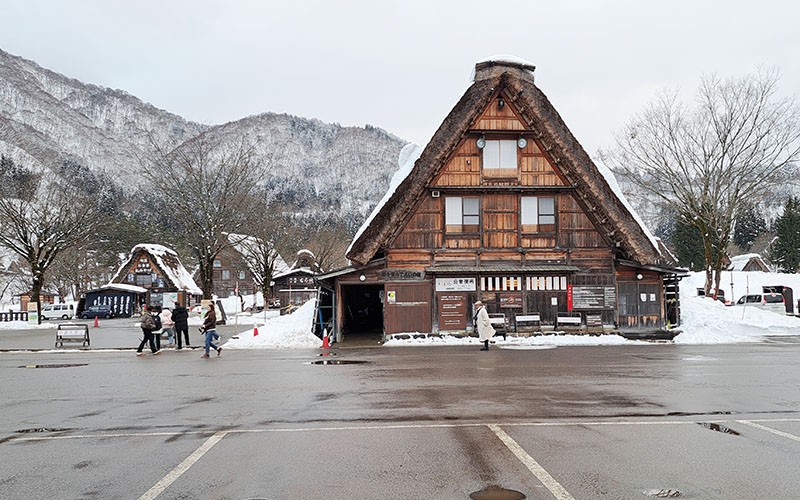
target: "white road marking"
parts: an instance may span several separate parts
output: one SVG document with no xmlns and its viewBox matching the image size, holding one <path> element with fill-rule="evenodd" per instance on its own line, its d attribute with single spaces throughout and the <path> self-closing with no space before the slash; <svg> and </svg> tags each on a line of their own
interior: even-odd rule
<svg viewBox="0 0 800 500">
<path fill-rule="evenodd" d="M 756 423 L 752 421 L 744 420 L 738 420 L 737 422 L 754 427 L 755 428 L 766 431 L 773 434 L 786 438 L 800 442 L 800 436 L 798 436 L 767 427 Z"/>
<path fill-rule="evenodd" d="M 557 500 L 574 500 L 574 497 L 559 483 L 514 440 L 497 425 L 489 424 L 488 426 L 509 449 L 537 478 L 553 495 Z"/>
<path fill-rule="evenodd" d="M 744 421 L 711 419 L 695 420 L 629 421 L 587 421 L 573 420 L 562 422 L 515 422 L 509 423 L 489 422 L 473 423 L 405 424 L 323 427 L 316 427 L 249 429 L 235 429 L 223 431 L 227 434 L 262 433 L 355 431 L 368 430 L 419 429 L 483 427 L 491 425 L 501 425 L 505 427 L 554 427 L 587 426 L 688 425 L 695 425 L 699 422 L 712 422 L 716 423 L 737 422 L 748 422 Z M 209 430 L 190 431 L 125 433 L 65 435 L 14 437 L 13 442 L 45 441 L 54 440 L 123 438 L 136 437 L 168 437 L 178 435 L 186 436 L 209 434 Z M 752 422 L 800 422 L 800 418 L 783 418 L 779 419 L 768 419 L 748 420 Z"/>
<path fill-rule="evenodd" d="M 217 443 L 225 437 L 228 431 L 221 431 L 216 433 L 207 440 L 195 451 L 138 499 L 141 500 L 153 500 L 184 473 Z"/>
</svg>

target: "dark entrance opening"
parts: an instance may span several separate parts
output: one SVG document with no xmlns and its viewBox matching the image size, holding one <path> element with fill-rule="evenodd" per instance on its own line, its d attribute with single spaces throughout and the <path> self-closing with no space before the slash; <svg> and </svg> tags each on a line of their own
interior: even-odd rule
<svg viewBox="0 0 800 500">
<path fill-rule="evenodd" d="M 347 342 L 360 338 L 379 341 L 383 334 L 383 306 L 382 301 L 383 285 L 344 285 L 342 289 L 343 310 L 342 341 Z"/>
</svg>

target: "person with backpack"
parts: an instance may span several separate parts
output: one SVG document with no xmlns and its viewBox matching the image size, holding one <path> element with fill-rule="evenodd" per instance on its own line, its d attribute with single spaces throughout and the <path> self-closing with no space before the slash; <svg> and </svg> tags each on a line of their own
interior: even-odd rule
<svg viewBox="0 0 800 500">
<path fill-rule="evenodd" d="M 137 350 L 137 356 L 144 356 L 143 349 L 145 344 L 149 342 L 150 348 L 154 356 L 160 354 L 160 350 L 157 349 L 154 341 L 153 332 L 156 328 L 156 322 L 152 314 L 149 306 L 145 305 L 142 309 L 140 324 L 143 334 L 143 338 Z"/>
<path fill-rule="evenodd" d="M 154 306 L 150 306 L 149 308 L 153 319 L 155 324 L 155 328 L 153 332 L 152 332 L 157 351 L 161 351 L 161 345 L 162 325 L 162 320 L 160 314 L 160 307 Z"/>
</svg>

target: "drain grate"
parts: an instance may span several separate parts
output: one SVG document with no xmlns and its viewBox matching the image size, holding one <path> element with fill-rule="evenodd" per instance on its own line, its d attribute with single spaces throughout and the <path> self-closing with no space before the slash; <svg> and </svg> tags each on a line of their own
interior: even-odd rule
<svg viewBox="0 0 800 500">
<path fill-rule="evenodd" d="M 39 433 L 58 432 L 62 432 L 71 431 L 75 429 L 69 428 L 53 428 L 41 427 L 39 428 L 33 428 L 16 430 L 15 433 Z"/>
<path fill-rule="evenodd" d="M 88 363 L 76 363 L 72 364 L 46 364 L 26 365 L 22 365 L 18 368 L 63 368 L 84 366 L 88 366 Z"/>
<path fill-rule="evenodd" d="M 680 491 L 671 489 L 652 489 L 643 491 L 643 494 L 647 496 L 659 498 L 677 498 L 682 496 L 682 493 Z"/>
<path fill-rule="evenodd" d="M 522 500 L 527 497 L 519 491 L 507 489 L 495 485 L 491 485 L 484 489 L 470 494 L 469 497 L 473 500 Z"/>
<path fill-rule="evenodd" d="M 698 424 L 707 429 L 715 431 L 733 435 L 738 436 L 741 434 L 740 433 L 730 428 L 720 424 L 703 422 L 698 422 Z"/>
</svg>

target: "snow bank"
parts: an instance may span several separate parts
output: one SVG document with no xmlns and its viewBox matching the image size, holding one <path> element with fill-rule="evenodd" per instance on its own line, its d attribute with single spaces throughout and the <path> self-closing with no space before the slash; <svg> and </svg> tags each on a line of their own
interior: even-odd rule
<svg viewBox="0 0 800 500">
<path fill-rule="evenodd" d="M 302 306 L 289 315 L 269 317 L 265 323 L 256 325 L 258 329 L 258 335 L 254 337 L 254 329 L 246 330 L 238 334 L 236 339 L 232 339 L 224 344 L 225 349 L 285 349 L 318 348 L 322 345 L 322 340 L 312 333 L 315 309 L 315 300 L 309 300 Z"/>
<path fill-rule="evenodd" d="M 675 343 L 690 344 L 702 344 L 756 342 L 762 341 L 765 336 L 774 335 L 800 335 L 800 317 L 782 315 L 750 306 L 727 306 L 716 300 L 697 296 L 697 288 L 703 288 L 706 273 L 697 272 L 681 281 L 681 301 L 682 333 L 675 338 Z M 782 285 L 792 287 L 796 301 L 800 292 L 800 275 L 793 274 L 750 272 L 722 272 L 721 286 L 727 297 L 734 302 L 740 297 L 749 293 L 761 293 L 762 286 Z"/>
</svg>

